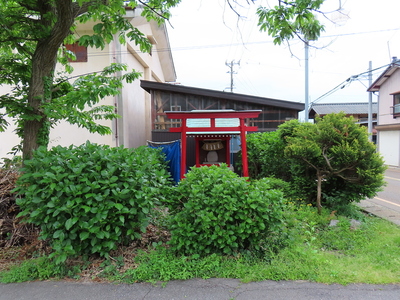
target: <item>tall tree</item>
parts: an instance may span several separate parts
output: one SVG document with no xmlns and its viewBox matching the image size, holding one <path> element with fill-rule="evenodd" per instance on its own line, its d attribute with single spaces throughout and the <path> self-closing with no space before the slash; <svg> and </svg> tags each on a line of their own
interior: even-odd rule
<svg viewBox="0 0 400 300">
<path fill-rule="evenodd" d="M 3 0 L 0 3 L 0 55 L 0 84 L 6 84 L 14 86 L 13 92 L 0 97 L 0 108 L 6 108 L 6 113 L 19 119 L 19 132 L 23 140 L 23 159 L 29 158 L 34 150 L 39 146 L 47 144 L 50 125 L 49 113 L 55 110 L 62 111 L 62 107 L 67 102 L 71 104 L 71 98 L 65 98 L 57 103 L 55 99 L 75 90 L 63 80 L 56 80 L 55 73 L 57 61 L 67 63 L 65 58 L 60 50 L 64 42 L 69 42 L 73 41 L 74 26 L 79 22 L 84 23 L 90 20 L 96 21 L 93 36 L 81 36 L 78 41 L 81 45 L 101 48 L 113 39 L 113 35 L 118 33 L 120 41 L 124 42 L 126 37 L 140 46 L 142 51 L 150 51 L 150 44 L 146 37 L 128 21 L 124 18 L 126 5 L 134 9 L 139 4 L 143 4 L 143 14 L 148 20 L 153 19 L 161 22 L 170 16 L 169 9 L 177 4 L 181 0 L 151 0 L 145 1 L 95 0 Z M 92 111 L 92 116 L 105 113 L 108 118 L 115 117 L 109 109 L 100 107 Z M 114 65 L 112 69 L 105 70 L 102 76 L 108 78 L 106 83 L 115 82 L 111 75 L 113 70 L 124 67 Z M 106 95 L 105 90 L 100 90 L 95 97 L 87 100 L 92 103 L 96 102 L 95 98 Z M 139 74 L 134 73 L 124 79 L 131 80 Z M 93 130 L 104 130 L 104 128 L 91 126 Z M 55 117 L 67 118 L 61 114 L 54 114 Z M 6 125 L 3 119 L 0 123 L 2 129 Z M 82 121 L 82 118 L 71 118 L 69 120 Z M 87 127 L 84 122 L 79 125 Z M 74 93 L 79 93 L 77 88 Z"/>
<path fill-rule="evenodd" d="M 94 77 L 86 77 L 86 82 L 91 81 L 97 82 L 95 93 L 91 93 L 93 97 L 81 97 L 77 95 L 85 84 L 85 78 L 79 81 L 79 87 L 70 86 L 64 78 L 56 78 L 54 73 L 57 62 L 67 65 L 66 52 L 60 51 L 64 42 L 73 42 L 73 34 L 75 26 L 78 22 L 84 23 L 90 20 L 96 21 L 93 36 L 81 36 L 78 41 L 83 46 L 103 47 L 113 39 L 114 34 L 118 34 L 122 42 L 127 38 L 140 45 L 142 51 L 150 51 L 150 44 L 146 37 L 136 28 L 124 18 L 126 5 L 134 9 L 140 3 L 143 7 L 143 14 L 148 20 L 154 19 L 160 22 L 170 17 L 169 9 L 177 5 L 181 0 L 134 0 L 130 1 L 116 0 L 1 0 L 0 8 L 0 85 L 6 84 L 14 86 L 12 93 L 0 96 L 0 108 L 5 108 L 8 115 L 17 119 L 19 126 L 18 132 L 23 141 L 23 159 L 29 158 L 33 150 L 42 145 L 47 145 L 51 122 L 63 119 L 100 133 L 108 133 L 107 128 L 95 124 L 92 120 L 101 117 L 112 118 L 116 117 L 109 106 L 97 107 L 88 112 L 82 111 L 86 104 L 97 104 L 99 98 L 118 92 L 115 88 L 107 89 L 101 86 L 107 84 L 117 87 L 122 84 L 112 76 L 112 70 L 125 67 L 115 65 L 98 76 L 103 77 L 94 81 Z M 278 0 L 278 5 L 271 9 L 260 7 L 258 11 L 260 29 L 274 37 L 274 42 L 278 44 L 297 35 L 309 39 L 314 39 L 319 36 L 323 28 L 314 15 L 325 0 L 304 0 L 286 1 Z M 240 4 L 254 2 L 254 0 L 225 0 L 233 10 L 233 3 Z M 120 79 L 132 80 L 140 75 L 134 72 Z M 0 114 L 0 132 L 7 125 L 2 114 Z M 86 89 L 90 88 L 88 83 Z"/>
<path fill-rule="evenodd" d="M 384 184 L 384 175 L 385 167 L 381 155 L 376 152 L 376 146 L 369 140 L 366 128 L 355 123 L 353 117 L 347 117 L 343 113 L 329 114 L 322 118 L 316 117 L 316 124 L 295 122 L 291 121 L 280 126 L 281 135 L 287 142 L 284 152 L 286 156 L 296 160 L 305 170 L 309 169 L 307 177 L 308 182 L 316 181 L 316 205 L 320 213 L 322 206 L 322 197 L 323 193 L 327 199 L 338 203 L 347 204 L 353 201 L 358 202 L 362 199 L 374 197 Z"/>
</svg>

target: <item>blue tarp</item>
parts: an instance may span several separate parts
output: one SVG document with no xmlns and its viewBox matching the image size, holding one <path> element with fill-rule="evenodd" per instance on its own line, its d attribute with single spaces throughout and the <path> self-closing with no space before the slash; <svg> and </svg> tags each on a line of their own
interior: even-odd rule
<svg viewBox="0 0 400 300">
<path fill-rule="evenodd" d="M 175 141 L 170 143 L 166 143 L 148 142 L 149 147 L 154 148 L 161 148 L 163 153 L 165 154 L 167 163 L 168 165 L 168 170 L 171 174 L 172 177 L 176 184 L 180 181 L 180 165 L 181 159 L 180 140 Z"/>
</svg>

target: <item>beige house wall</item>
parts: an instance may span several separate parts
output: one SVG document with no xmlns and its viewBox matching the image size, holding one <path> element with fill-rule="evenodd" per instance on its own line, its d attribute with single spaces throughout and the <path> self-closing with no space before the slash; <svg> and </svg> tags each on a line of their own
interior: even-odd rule
<svg viewBox="0 0 400 300">
<path fill-rule="evenodd" d="M 140 78 L 129 84 L 125 83 L 119 96 L 113 97 L 108 97 L 100 102 L 101 105 L 114 105 L 121 118 L 112 121 L 108 120 L 98 122 L 111 128 L 113 134 L 103 136 L 89 132 L 75 125 L 71 125 L 65 122 L 61 122 L 52 129 L 50 135 L 50 147 L 58 145 L 66 146 L 84 144 L 87 140 L 96 143 L 114 146 L 137 147 L 145 144 L 151 137 L 151 110 L 150 95 L 140 87 L 140 79 L 151 80 L 162 82 L 177 80 L 170 50 L 165 50 L 170 48 L 165 25 L 159 26 L 153 21 L 149 23 L 136 12 L 128 12 L 132 18 L 131 22 L 154 43 L 152 53 L 142 53 L 138 47 L 132 43 L 120 44 L 117 38 L 102 50 L 93 48 L 88 48 L 88 62 L 75 62 L 71 64 L 74 70 L 70 77 L 102 70 L 112 62 L 128 64 L 128 71 L 134 70 L 141 73 Z M 12 147 L 19 143 L 19 139 L 13 132 L 15 126 L 9 126 L 6 132 L 0 133 L 0 158 L 5 157 Z M 78 27 L 78 35 L 90 34 L 93 24 L 85 24 Z M 6 87 L 0 87 L 0 94 L 4 93 Z"/>
<path fill-rule="evenodd" d="M 64 121 L 62 121 L 53 128 L 50 132 L 49 148 L 57 145 L 66 146 L 74 145 L 77 146 L 82 144 L 89 140 L 94 143 L 113 145 L 115 144 L 115 136 L 109 135 L 102 136 L 99 134 L 91 133 L 87 130 L 80 128 L 76 125 L 72 125 Z M 73 73 L 68 76 L 73 77 L 93 72 L 100 71 L 105 67 L 109 65 L 113 62 L 112 57 L 112 45 L 106 45 L 103 51 L 95 48 L 88 48 L 88 62 L 73 62 L 71 64 L 74 69 Z M 112 97 L 108 97 L 100 101 L 100 105 L 114 105 L 114 100 Z M 113 128 L 113 122 L 109 120 L 102 120 L 97 123 Z M 78 31 L 78 35 L 90 34 L 90 31 Z"/>
</svg>

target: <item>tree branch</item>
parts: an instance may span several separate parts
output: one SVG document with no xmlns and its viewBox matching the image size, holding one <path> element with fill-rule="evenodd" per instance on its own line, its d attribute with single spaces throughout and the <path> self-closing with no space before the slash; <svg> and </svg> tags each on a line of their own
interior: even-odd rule
<svg viewBox="0 0 400 300">
<path fill-rule="evenodd" d="M 163 15 L 156 11 L 156 8 L 150 6 L 146 3 L 140 0 L 137 1 L 142 4 L 142 5 L 147 7 L 148 8 L 154 13 L 161 18 L 165 20 L 167 20 L 169 19 L 163 16 Z"/>
<path fill-rule="evenodd" d="M 76 2 L 73 3 L 73 13 L 75 17 L 76 17 L 83 14 L 88 12 L 89 7 L 95 4 L 99 4 L 99 2 L 104 5 L 107 5 L 109 1 L 110 0 L 103 0 L 99 1 L 91 1 L 83 3 L 83 5 L 81 6 Z"/>
</svg>

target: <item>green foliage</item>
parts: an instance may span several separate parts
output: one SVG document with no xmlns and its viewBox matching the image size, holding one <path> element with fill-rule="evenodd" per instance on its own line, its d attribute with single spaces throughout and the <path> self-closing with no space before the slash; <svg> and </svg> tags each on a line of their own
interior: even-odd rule
<svg viewBox="0 0 400 300">
<path fill-rule="evenodd" d="M 330 211 L 323 209 L 322 214 L 318 214 L 316 209 L 309 205 L 290 203 L 285 211 L 286 226 L 284 230 L 288 231 L 290 238 L 288 245 L 270 257 L 262 258 L 242 255 L 232 256 L 213 254 L 199 257 L 195 255 L 187 256 L 177 255 L 165 248 L 160 248 L 147 253 L 139 252 L 135 259 L 135 268 L 119 274 L 110 274 L 109 279 L 120 282 L 131 283 L 144 281 L 155 283 L 160 281 L 179 280 L 185 280 L 193 278 L 237 278 L 244 282 L 266 280 L 306 280 L 324 283 L 337 283 L 341 284 L 358 283 L 372 283 L 377 284 L 398 283 L 400 272 L 399 250 L 400 242 L 398 226 L 377 218 L 366 217 L 359 228 L 351 228 L 349 219 L 342 216 L 337 217 L 339 222 L 336 227 L 330 227 L 329 223 L 332 218 Z"/>
<path fill-rule="evenodd" d="M 268 179 L 250 182 L 232 172 L 225 165 L 220 167 L 216 166 L 196 168 L 192 168 L 184 180 L 179 183 L 175 190 L 175 197 L 168 203 L 172 213 L 170 247 L 180 253 L 201 255 L 213 253 L 234 254 L 247 249 L 252 249 L 256 251 L 263 250 L 261 241 L 280 228 L 283 209 L 283 195 L 281 191 L 270 189 L 271 183 Z"/>
<path fill-rule="evenodd" d="M 323 283 L 336 283 L 340 284 L 359 283 L 384 284 L 399 283 L 400 269 L 399 251 L 400 247 L 400 230 L 398 226 L 380 218 L 365 216 L 360 227 L 353 229 L 349 219 L 342 216 L 333 217 L 330 211 L 323 209 L 322 214 L 318 214 L 315 208 L 309 205 L 288 203 L 285 213 L 285 229 L 290 238 L 286 247 L 268 257 L 253 256 L 247 252 L 234 256 L 214 254 L 206 255 L 202 257 L 179 255 L 167 248 L 161 247 L 148 252 L 138 251 L 132 261 L 119 257 L 105 261 L 98 266 L 98 260 L 95 261 L 96 266 L 91 266 L 85 259 L 74 260 L 74 264 L 68 263 L 57 264 L 48 258 L 32 259 L 15 266 L 9 271 L 0 272 L 0 282 L 6 283 L 41 279 L 71 277 L 76 278 L 82 269 L 92 269 L 92 276 L 98 276 L 112 281 L 125 283 L 148 282 L 154 283 L 172 280 L 185 280 L 193 278 L 236 278 L 244 282 L 267 280 L 305 280 Z M 334 228 L 328 225 L 332 218 L 336 218 L 339 222 Z M 127 256 L 131 258 L 133 253 L 129 252 Z M 132 268 L 123 262 L 129 262 Z"/>
<path fill-rule="evenodd" d="M 160 281 L 179 280 L 186 280 L 196 278 L 201 278 L 205 279 L 212 278 L 239 278 L 248 272 L 248 269 L 251 264 L 250 261 L 240 257 L 234 258 L 216 254 L 211 254 L 203 257 L 189 256 L 176 256 L 173 252 L 164 248 L 162 249 L 154 250 L 148 253 L 143 252 L 139 252 L 134 262 L 139 266 L 137 268 L 128 270 L 123 274 L 111 277 L 111 279 L 126 283 L 145 282 L 150 282 L 155 283 Z"/>
<path fill-rule="evenodd" d="M 75 276 L 75 274 L 79 272 L 79 268 L 73 267 L 69 268 L 64 264 L 55 264 L 52 260 L 47 257 L 40 257 L 24 261 L 21 265 L 15 265 L 8 270 L 1 272 L 0 277 L 0 282 L 5 283 L 21 282 L 37 280 L 47 280 L 51 278 L 61 278 L 65 276 Z"/>
<path fill-rule="evenodd" d="M 319 237 L 321 244 L 321 248 L 332 251 L 346 251 L 358 249 L 365 244 L 366 244 L 371 237 L 371 233 L 367 229 L 367 224 L 363 224 L 363 227 L 356 229 L 352 229 L 349 219 L 345 218 L 340 218 L 338 224 L 325 229 L 323 232 L 322 230 Z M 340 235 L 340 239 L 336 238 Z"/>
<path fill-rule="evenodd" d="M 354 120 L 345 116 L 344 113 L 326 115 L 323 119 L 317 117 L 316 124 L 306 123 L 301 123 L 297 120 L 292 120 L 280 125 L 278 131 L 274 133 L 265 133 L 248 136 L 249 167 L 258 166 L 254 173 L 256 177 L 274 176 L 289 182 L 290 188 L 286 190 L 286 196 L 293 199 L 301 199 L 306 203 L 315 203 L 318 198 L 318 178 L 321 183 L 321 204 L 336 210 L 346 210 L 350 202 L 357 202 L 367 197 L 373 197 L 381 188 L 384 184 L 383 176 L 385 169 L 382 157 L 376 151 L 375 145 L 369 141 L 365 128 L 355 124 Z"/>
<path fill-rule="evenodd" d="M 71 124 L 75 124 L 91 132 L 95 132 L 102 135 L 111 134 L 111 128 L 97 123 L 100 119 L 110 120 L 120 117 L 115 112 L 115 107 L 112 105 L 99 105 L 100 101 L 108 96 L 115 96 L 119 94 L 124 82 L 130 83 L 141 76 L 139 72 L 130 72 L 120 76 L 115 76 L 116 72 L 127 71 L 127 65 L 113 63 L 102 71 L 98 73 L 93 73 L 81 76 L 72 84 L 62 81 L 55 86 L 54 90 L 59 91 L 58 97 L 52 101 L 43 105 L 45 113 L 51 121 L 51 126 L 55 126 L 59 122 L 64 119 Z M 67 85 L 64 90 L 58 90 L 58 88 Z"/>
<path fill-rule="evenodd" d="M 290 169 L 289 160 L 282 160 L 282 155 L 285 145 L 284 141 L 281 139 L 277 131 L 272 132 L 256 133 L 249 134 L 246 136 L 246 140 L 248 151 L 247 150 L 250 178 L 257 179 L 266 177 L 275 176 L 282 179 L 286 179 L 290 178 Z"/>
<path fill-rule="evenodd" d="M 0 112 L 0 132 L 4 132 L 5 130 L 9 124 L 5 118 L 4 119 L 5 115 L 6 114 L 1 114 Z"/>
<path fill-rule="evenodd" d="M 366 128 L 355 124 L 353 117 L 346 117 L 344 113 L 330 114 L 316 120 L 316 124 L 302 124 L 294 128 L 291 136 L 286 137 L 287 145 L 284 152 L 287 157 L 294 158 L 297 164 L 307 170 L 310 180 L 321 180 L 325 204 L 331 207 L 345 205 L 354 201 L 358 202 L 366 197 L 371 198 L 379 191 L 384 184 L 383 176 L 385 169 L 382 157 L 376 151 L 375 145 L 369 141 Z M 320 195 L 316 194 L 317 200 Z"/>
<path fill-rule="evenodd" d="M 23 159 L 29 158 L 34 150 L 40 145 L 47 146 L 50 127 L 62 119 L 99 134 L 110 134 L 110 129 L 96 123 L 100 119 L 111 119 L 116 117 L 112 106 L 95 106 L 103 97 L 116 95 L 120 92 L 119 88 L 125 81 L 129 83 L 140 75 L 134 71 L 121 76 L 114 73 L 85 75 L 74 84 L 65 82 L 72 80 L 55 74 L 55 69 L 71 73 L 73 69 L 67 60 L 73 56 L 62 45 L 77 42 L 81 45 L 102 49 L 116 37 L 122 44 L 128 40 L 134 43 L 144 52 L 150 52 L 151 44 L 144 33 L 140 32 L 126 17 L 126 6 L 139 11 L 137 7 L 142 1 L 125 1 L 121 0 L 103 1 L 82 0 L 48 1 L 44 6 L 42 0 L 19 1 L 5 0 L 0 3 L 0 65 L 0 85 L 10 85 L 13 91 L 0 97 L 0 109 L 5 109 L 6 115 L 16 120 L 17 132 L 23 140 Z M 142 15 L 148 20 L 152 19 L 161 24 L 170 16 L 169 9 L 177 5 L 180 0 L 149 0 L 141 7 Z M 93 21 L 93 33 L 79 36 L 75 34 L 77 24 L 87 23 Z M 0 132 L 5 130 L 7 123 L 3 115 L 0 115 Z"/>
<path fill-rule="evenodd" d="M 16 191 L 23 197 L 16 202 L 22 209 L 21 215 L 26 216 L 28 221 L 41 227 L 41 238 L 49 240 L 51 244 L 58 262 L 65 261 L 66 257 L 87 254 L 99 254 L 106 257 L 110 251 L 116 249 L 119 244 L 140 238 L 141 232 L 145 232 L 148 222 L 149 211 L 163 199 L 166 186 L 170 185 L 169 175 L 160 151 L 143 146 L 136 149 L 114 148 L 88 143 L 77 147 L 72 147 L 67 148 L 59 146 L 48 151 L 42 147 L 37 150 L 32 160 L 26 161 L 22 176 L 18 179 Z"/>
<path fill-rule="evenodd" d="M 313 40 L 317 40 L 322 32 L 324 31 L 324 26 L 319 21 L 314 13 L 322 13 L 318 10 L 325 0 L 296 0 L 294 1 L 279 1 L 279 5 L 272 8 L 260 7 L 258 8 L 257 13 L 259 17 L 259 25 L 261 31 L 267 31 L 269 35 L 274 38 L 274 44 L 282 44 L 282 42 L 292 39 L 296 36 L 305 41 Z"/>
</svg>

